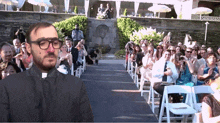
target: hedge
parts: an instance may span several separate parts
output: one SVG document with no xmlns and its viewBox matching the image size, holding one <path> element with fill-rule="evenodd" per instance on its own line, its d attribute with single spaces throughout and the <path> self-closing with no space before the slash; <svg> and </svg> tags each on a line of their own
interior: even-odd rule
<svg viewBox="0 0 220 123">
<path fill-rule="evenodd" d="M 79 24 L 79 27 L 81 31 L 82 29 L 84 36 L 85 37 L 87 29 L 88 21 L 87 23 L 88 19 L 88 18 L 84 16 L 75 16 L 73 17 L 72 17 L 62 21 L 53 23 L 53 24 L 56 28 L 58 33 L 59 38 L 63 39 L 65 35 L 66 36 L 70 36 L 73 29 L 75 29 L 75 25 L 78 24 Z"/>
<path fill-rule="evenodd" d="M 119 39 L 120 49 L 124 49 L 124 48 L 126 44 L 130 39 L 130 35 L 131 35 L 133 31 L 138 30 L 144 28 L 135 21 L 129 18 L 120 18 L 118 19 L 117 20 L 117 26 L 119 35 Z"/>
</svg>

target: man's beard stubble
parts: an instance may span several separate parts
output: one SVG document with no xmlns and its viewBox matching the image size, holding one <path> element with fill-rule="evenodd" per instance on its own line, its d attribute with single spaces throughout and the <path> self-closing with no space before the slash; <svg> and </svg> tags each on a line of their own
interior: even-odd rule
<svg viewBox="0 0 220 123">
<path fill-rule="evenodd" d="M 33 58 L 33 60 L 34 64 L 42 70 L 47 71 L 49 71 L 55 67 L 56 63 L 56 61 L 54 65 L 52 64 L 47 65 L 49 66 L 45 66 L 43 63 L 44 59 L 48 57 L 52 57 L 57 58 L 55 54 L 53 53 L 49 53 L 41 59 L 41 58 L 36 57 L 35 55 L 36 54 L 32 52 Z"/>
</svg>

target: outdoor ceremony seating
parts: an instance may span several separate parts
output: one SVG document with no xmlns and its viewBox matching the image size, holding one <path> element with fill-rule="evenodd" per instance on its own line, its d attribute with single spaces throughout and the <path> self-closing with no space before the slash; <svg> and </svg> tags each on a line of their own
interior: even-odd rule
<svg viewBox="0 0 220 123">
<path fill-rule="evenodd" d="M 170 123 L 171 119 L 175 119 L 176 120 L 180 118 L 183 122 L 187 122 L 187 117 L 196 113 L 197 111 L 193 108 L 192 95 L 192 88 L 189 86 L 171 85 L 169 86 L 165 86 L 163 95 L 161 107 L 159 117 L 159 123 L 160 123 L 164 120 L 167 120 L 168 123 Z M 177 93 L 186 94 L 186 97 L 185 102 L 177 103 L 170 103 L 168 98 L 168 94 L 174 94 Z M 170 112 L 171 112 L 175 115 L 183 115 L 183 117 L 170 117 Z M 165 107 L 166 107 L 166 117 L 163 117 L 163 115 Z"/>
</svg>

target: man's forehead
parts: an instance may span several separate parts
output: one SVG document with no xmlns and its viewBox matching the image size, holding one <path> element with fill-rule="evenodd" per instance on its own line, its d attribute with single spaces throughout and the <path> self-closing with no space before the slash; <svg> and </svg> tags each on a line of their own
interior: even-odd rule
<svg viewBox="0 0 220 123">
<path fill-rule="evenodd" d="M 56 35 L 57 38 L 58 36 L 56 29 L 52 26 L 48 26 L 50 27 L 44 27 L 34 28 L 31 32 L 30 37 L 31 35 L 31 38 L 38 36 L 41 36 L 36 38 L 46 37 L 50 37 L 51 34 L 55 34 L 52 36 L 54 37 L 54 35 Z M 49 30 L 51 31 L 48 31 Z"/>
</svg>

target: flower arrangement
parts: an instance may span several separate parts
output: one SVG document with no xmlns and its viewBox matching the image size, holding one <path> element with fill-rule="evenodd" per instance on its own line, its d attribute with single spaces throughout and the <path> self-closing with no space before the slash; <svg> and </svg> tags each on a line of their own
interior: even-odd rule
<svg viewBox="0 0 220 123">
<path fill-rule="evenodd" d="M 145 28 L 141 29 L 138 31 L 135 30 L 130 36 L 130 40 L 134 41 L 135 44 L 139 44 L 141 40 L 144 40 L 145 39 L 149 41 L 150 42 L 152 42 L 156 45 L 158 45 L 159 42 L 163 40 L 164 32 L 163 33 L 159 32 L 156 32 L 156 29 L 154 29 L 150 27 L 151 28 Z"/>
</svg>

